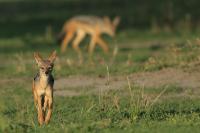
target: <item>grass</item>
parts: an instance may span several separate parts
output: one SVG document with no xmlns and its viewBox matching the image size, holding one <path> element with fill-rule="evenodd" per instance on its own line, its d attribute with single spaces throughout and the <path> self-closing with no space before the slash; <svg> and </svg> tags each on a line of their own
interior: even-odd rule
<svg viewBox="0 0 200 133">
<path fill-rule="evenodd" d="M 199 108 L 200 102 L 196 99 L 176 99 L 170 99 L 163 101 L 162 98 L 152 106 L 149 106 L 145 108 L 142 105 L 141 100 L 137 109 L 136 108 L 135 103 L 138 103 L 137 99 L 130 100 L 130 97 L 125 96 L 121 96 L 116 92 L 112 92 L 107 94 L 103 94 L 101 98 L 101 102 L 99 102 L 98 96 L 94 95 L 85 96 L 69 97 L 55 97 L 55 101 L 54 110 L 53 116 L 49 125 L 40 127 L 37 122 L 35 110 L 33 106 L 33 102 L 30 97 L 31 93 L 30 90 L 22 89 L 22 86 L 17 85 L 14 87 L 4 88 L 7 90 L 1 90 L 1 121 L 1 130 L 4 132 L 99 132 L 100 129 L 102 133 L 103 132 L 119 132 L 123 131 L 130 132 L 157 132 L 161 131 L 166 132 L 172 131 L 173 132 L 186 132 L 190 130 L 198 132 L 200 123 Z M 117 96 L 118 102 L 115 101 Z M 118 105 L 116 107 L 116 102 Z"/>
</svg>

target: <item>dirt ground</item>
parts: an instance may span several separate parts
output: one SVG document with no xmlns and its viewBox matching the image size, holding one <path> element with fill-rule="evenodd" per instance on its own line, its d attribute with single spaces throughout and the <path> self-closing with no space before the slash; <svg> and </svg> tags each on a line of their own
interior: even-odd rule
<svg viewBox="0 0 200 133">
<path fill-rule="evenodd" d="M 110 77 L 104 76 L 96 76 L 75 75 L 77 76 L 72 76 L 60 78 L 55 80 L 55 92 L 54 94 L 58 96 L 76 96 L 84 94 L 92 94 L 97 93 L 101 91 L 105 91 L 123 89 L 128 88 L 128 85 L 127 76 L 114 76 L 110 75 Z M 192 89 L 196 91 L 194 92 L 199 92 L 200 86 L 200 73 L 197 72 L 193 73 L 183 71 L 183 70 L 171 68 L 166 68 L 168 69 L 163 69 L 158 71 L 152 72 L 141 72 L 135 73 L 128 75 L 128 78 L 132 86 L 133 85 L 139 86 L 143 86 L 146 88 L 156 88 L 154 89 L 167 85 L 172 85 L 183 88 L 184 89 Z M 22 79 L 16 78 L 18 79 L 4 79 L 0 80 L 1 87 L 2 86 L 6 86 L 11 83 L 17 84 L 23 86 L 27 86 L 24 88 L 30 89 L 31 87 L 31 82 L 23 82 L 26 81 L 31 81 L 31 79 L 21 78 Z"/>
<path fill-rule="evenodd" d="M 100 77 L 78 76 L 70 76 L 65 78 L 57 79 L 55 83 L 55 94 L 61 96 L 74 96 L 79 95 L 83 93 L 93 93 L 101 91 L 105 91 L 117 89 L 122 89 L 129 86 L 128 85 L 127 76 L 113 76 L 111 75 L 109 78 L 100 76 Z M 129 75 L 128 76 L 130 83 L 135 85 L 149 87 L 153 87 L 158 88 L 165 85 L 174 85 L 185 89 L 189 88 L 198 89 L 200 86 L 200 73 L 193 73 L 185 72 L 178 69 L 168 68 L 159 71 L 153 72 L 144 72 L 136 73 Z"/>
</svg>

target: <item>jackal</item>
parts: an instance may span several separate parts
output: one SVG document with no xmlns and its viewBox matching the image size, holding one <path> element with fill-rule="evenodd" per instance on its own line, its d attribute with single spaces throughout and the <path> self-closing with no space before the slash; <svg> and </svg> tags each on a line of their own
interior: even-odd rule
<svg viewBox="0 0 200 133">
<path fill-rule="evenodd" d="M 45 122 L 47 125 L 51 117 L 53 105 L 53 91 L 54 79 L 52 75 L 53 65 L 54 67 L 54 61 L 56 58 L 56 51 L 54 51 L 49 57 L 47 60 L 45 60 L 38 54 L 40 53 L 34 53 L 34 57 L 39 68 L 39 71 L 35 77 L 33 81 L 32 88 L 33 95 L 34 99 L 34 103 L 37 109 L 38 113 L 38 121 L 41 126 L 44 122 Z M 48 111 L 46 116 L 45 117 L 46 112 L 46 108 L 48 108 Z"/>
<path fill-rule="evenodd" d="M 107 43 L 102 40 L 101 38 L 101 34 L 106 34 L 112 37 L 115 35 L 116 29 L 120 21 L 120 18 L 116 16 L 112 22 L 109 17 L 103 17 L 103 18 L 95 16 L 77 16 L 72 18 L 64 24 L 63 28 L 60 35 L 65 37 L 64 38 L 62 41 L 61 47 L 61 51 L 64 52 L 68 45 L 70 41 L 76 33 L 76 36 L 72 44 L 72 45 L 76 52 L 81 53 L 80 48 L 79 50 L 79 45 L 83 38 L 88 34 L 91 36 L 91 40 L 89 46 L 89 53 L 93 53 L 96 44 L 98 44 L 103 49 L 105 53 L 107 53 L 109 49 L 108 48 Z"/>
</svg>

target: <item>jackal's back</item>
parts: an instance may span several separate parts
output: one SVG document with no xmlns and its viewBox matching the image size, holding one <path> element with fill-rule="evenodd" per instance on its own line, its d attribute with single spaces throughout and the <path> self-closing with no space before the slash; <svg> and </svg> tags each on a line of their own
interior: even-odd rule
<svg viewBox="0 0 200 133">
<path fill-rule="evenodd" d="M 92 26 L 100 25 L 104 25 L 104 22 L 102 18 L 95 16 L 78 16 L 71 18 L 70 21 L 74 21 L 82 24 L 86 24 Z"/>
</svg>

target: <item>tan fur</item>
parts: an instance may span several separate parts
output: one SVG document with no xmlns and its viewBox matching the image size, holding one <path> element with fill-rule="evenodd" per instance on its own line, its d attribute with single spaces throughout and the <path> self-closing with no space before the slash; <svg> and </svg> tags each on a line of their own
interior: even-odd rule
<svg viewBox="0 0 200 133">
<path fill-rule="evenodd" d="M 56 53 L 55 50 L 47 60 L 43 60 L 39 54 L 38 53 L 34 53 L 34 56 L 37 64 L 39 68 L 39 74 L 37 74 L 33 81 L 32 88 L 33 95 L 34 99 L 34 103 L 37 109 L 38 115 L 38 121 L 41 126 L 45 121 L 46 125 L 50 120 L 52 112 L 53 104 L 53 88 L 54 80 L 52 75 L 51 74 L 51 73 L 53 69 L 53 64 L 56 57 Z M 48 112 L 47 113 L 45 117 L 46 109 L 47 108 L 48 108 Z"/>
<path fill-rule="evenodd" d="M 64 24 L 62 31 L 62 33 L 65 33 L 65 37 L 64 38 L 61 45 L 61 50 L 63 53 L 66 49 L 71 39 L 72 39 L 74 35 L 76 35 L 74 40 L 72 43 L 72 45 L 76 52 L 81 53 L 79 46 L 80 42 L 85 38 L 86 34 L 88 34 L 91 36 L 91 40 L 89 46 L 89 53 L 93 53 L 94 49 L 97 43 L 102 49 L 103 49 L 105 53 L 107 53 L 109 49 L 107 43 L 103 41 L 102 37 L 101 39 L 101 34 L 107 34 L 113 37 L 115 34 L 116 28 L 119 23 L 120 19 L 121 18 L 117 17 L 112 21 L 107 17 L 102 18 L 94 16 L 78 16 L 72 18 Z"/>
</svg>

